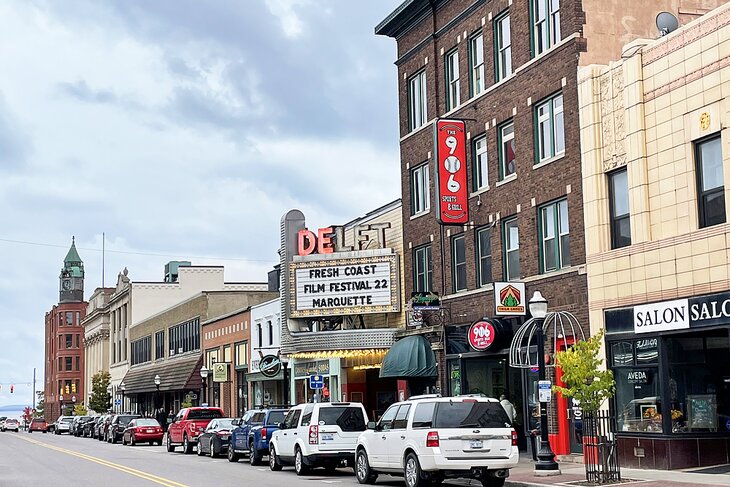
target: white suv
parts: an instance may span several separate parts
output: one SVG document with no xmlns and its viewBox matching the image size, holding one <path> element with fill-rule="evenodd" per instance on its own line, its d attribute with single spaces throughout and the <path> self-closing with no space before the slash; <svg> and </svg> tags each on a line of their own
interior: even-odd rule
<svg viewBox="0 0 730 487">
<path fill-rule="evenodd" d="M 361 434 L 357 443 L 355 473 L 360 484 L 374 484 L 379 473 L 384 473 L 404 476 L 407 487 L 418 487 L 442 482 L 446 477 L 455 477 L 479 479 L 484 487 L 501 487 L 509 475 L 509 469 L 517 466 L 519 458 L 516 434 L 504 409 L 496 399 L 470 396 L 449 397 L 431 396 L 414 396 L 406 401 L 394 404 L 387 409 L 377 424 L 368 422 L 368 430 Z"/>
<path fill-rule="evenodd" d="M 349 466 L 354 466 L 355 450 L 359 435 L 366 429 L 367 415 L 362 403 L 334 402 L 332 403 L 310 403 L 298 405 L 290 409 L 279 429 L 273 433 L 269 448 L 269 466 L 272 471 L 280 471 L 283 465 L 294 465 L 297 475 L 304 475 L 313 467 L 323 467 L 329 470 L 333 470 L 346 460 Z"/>
</svg>

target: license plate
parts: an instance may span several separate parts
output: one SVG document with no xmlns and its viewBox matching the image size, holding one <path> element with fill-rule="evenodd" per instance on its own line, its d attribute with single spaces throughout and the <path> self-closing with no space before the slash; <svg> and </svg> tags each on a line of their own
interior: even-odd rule
<svg viewBox="0 0 730 487">
<path fill-rule="evenodd" d="M 470 440 L 470 448 L 473 449 L 480 449 L 483 447 L 483 443 L 482 440 Z"/>
<path fill-rule="evenodd" d="M 149 429 L 145 431 L 148 433 L 154 433 L 154 430 L 153 429 Z"/>
<path fill-rule="evenodd" d="M 321 436 L 321 440 L 324 441 L 332 441 L 333 439 L 333 435 L 331 434 L 322 434 Z"/>
<path fill-rule="evenodd" d="M 223 440 L 228 440 L 229 438 L 229 436 L 225 435 L 224 435 L 220 437 Z"/>
</svg>

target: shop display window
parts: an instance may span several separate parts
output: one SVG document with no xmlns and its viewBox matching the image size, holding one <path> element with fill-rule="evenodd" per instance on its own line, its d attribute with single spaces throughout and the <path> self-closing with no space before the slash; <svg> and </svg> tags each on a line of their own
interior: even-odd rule
<svg viewBox="0 0 730 487">
<path fill-rule="evenodd" d="M 663 432 L 661 400 L 658 373 L 658 338 L 647 339 L 618 341 L 610 344 L 611 356 L 611 363 L 616 383 L 617 422 L 619 431 L 636 432 Z"/>
</svg>

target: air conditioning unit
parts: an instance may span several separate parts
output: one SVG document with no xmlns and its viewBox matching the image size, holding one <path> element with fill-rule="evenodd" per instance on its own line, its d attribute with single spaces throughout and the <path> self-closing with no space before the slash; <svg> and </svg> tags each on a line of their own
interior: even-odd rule
<svg viewBox="0 0 730 487">
<path fill-rule="evenodd" d="M 181 347 L 182 348 L 178 348 L 178 352 L 176 353 L 180 354 L 183 353 L 183 348 Z"/>
<path fill-rule="evenodd" d="M 174 349 L 170 349 L 169 352 L 169 356 L 171 356 L 175 355 L 175 351 Z"/>
</svg>

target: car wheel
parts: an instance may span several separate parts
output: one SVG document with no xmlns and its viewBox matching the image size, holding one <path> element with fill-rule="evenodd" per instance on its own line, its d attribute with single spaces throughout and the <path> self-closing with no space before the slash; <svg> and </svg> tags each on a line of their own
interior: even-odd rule
<svg viewBox="0 0 730 487">
<path fill-rule="evenodd" d="M 238 462 L 239 458 L 237 454 L 234 451 L 232 445 L 229 445 L 229 447 L 227 453 L 227 458 L 229 462 L 234 463 Z"/>
<path fill-rule="evenodd" d="M 273 471 L 278 471 L 282 470 L 282 466 L 279 462 L 277 457 L 275 448 L 272 446 L 270 447 L 269 456 L 269 462 L 270 470 Z"/>
<path fill-rule="evenodd" d="M 193 446 L 189 441 L 187 435 L 184 435 L 183 440 L 183 452 L 184 454 L 188 454 L 192 453 Z"/>
<path fill-rule="evenodd" d="M 158 446 L 162 446 L 162 442 L 163 444 L 162 440 L 157 440 L 157 444 Z M 151 446 L 153 443 L 154 442 L 151 442 Z"/>
<path fill-rule="evenodd" d="M 167 452 L 173 452 L 175 451 L 175 447 L 172 443 L 169 434 L 168 435 L 166 441 L 166 446 Z"/>
<path fill-rule="evenodd" d="M 202 441 L 198 441 L 197 445 L 196 446 L 196 454 L 199 456 L 203 456 L 202 443 Z"/>
<path fill-rule="evenodd" d="M 357 479 L 360 484 L 374 484 L 378 477 L 377 473 L 373 472 L 369 465 L 367 454 L 364 449 L 360 449 L 356 455 L 356 459 L 355 472 Z"/>
<path fill-rule="evenodd" d="M 131 435 L 130 438 L 130 445 L 132 446 L 136 446 L 136 440 L 134 436 L 135 435 Z"/>
<path fill-rule="evenodd" d="M 304 475 L 308 473 L 308 468 L 304 462 L 302 453 L 300 448 L 296 446 L 295 451 L 295 456 L 294 463 L 295 471 L 298 476 Z"/>
<path fill-rule="evenodd" d="M 253 439 L 249 444 L 249 462 L 251 466 L 256 466 L 260 464 L 262 457 L 260 453 L 255 449 Z"/>
<path fill-rule="evenodd" d="M 483 487 L 500 487 L 504 486 L 506 478 L 499 478 L 495 477 L 483 476 L 481 480 Z"/>
<path fill-rule="evenodd" d="M 116 439 L 116 433 L 114 433 L 110 435 L 110 443 L 115 444 L 116 444 L 117 440 Z"/>
<path fill-rule="evenodd" d="M 125 446 L 127 445 L 127 442 L 125 436 L 123 436 L 122 439 L 122 445 Z"/>
<path fill-rule="evenodd" d="M 417 457 L 414 453 L 409 453 L 406 457 L 404 469 L 404 478 L 407 487 L 421 487 L 425 485 L 427 480 L 424 476 Z"/>
<path fill-rule="evenodd" d="M 213 441 L 211 441 L 209 446 L 210 448 L 209 454 L 211 458 L 216 458 L 217 455 L 215 447 L 215 442 Z"/>
</svg>

